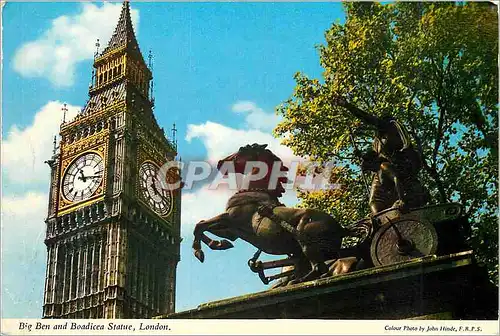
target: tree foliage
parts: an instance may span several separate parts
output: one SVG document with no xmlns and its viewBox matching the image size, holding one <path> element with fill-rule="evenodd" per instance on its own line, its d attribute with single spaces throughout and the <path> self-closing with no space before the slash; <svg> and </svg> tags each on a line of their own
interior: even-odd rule
<svg viewBox="0 0 500 336">
<path fill-rule="evenodd" d="M 496 7 L 487 3 L 429 3 L 407 2 L 382 5 L 377 3 L 353 2 L 344 4 L 346 19 L 344 24 L 335 23 L 325 34 L 327 44 L 319 46 L 320 61 L 324 69 L 323 79 L 313 79 L 299 73 L 295 77 L 297 84 L 291 98 L 277 108 L 284 120 L 275 128 L 275 134 L 285 138 L 284 143 L 293 149 L 296 154 L 309 156 L 316 160 L 333 161 L 338 165 L 331 178 L 344 186 L 341 190 L 309 193 L 300 193 L 304 206 L 325 209 L 346 225 L 368 214 L 367 197 L 353 151 L 352 134 L 360 150 L 366 150 L 372 141 L 373 132 L 368 132 L 348 111 L 334 104 L 333 96 L 340 94 L 362 109 L 377 115 L 391 114 L 406 126 L 425 161 L 420 178 L 429 189 L 433 203 L 455 201 L 463 204 L 472 222 L 471 244 L 481 261 L 488 265 L 492 279 L 496 281 L 498 274 L 498 230 L 497 221 L 498 199 L 497 191 L 498 165 L 498 20 Z"/>
</svg>

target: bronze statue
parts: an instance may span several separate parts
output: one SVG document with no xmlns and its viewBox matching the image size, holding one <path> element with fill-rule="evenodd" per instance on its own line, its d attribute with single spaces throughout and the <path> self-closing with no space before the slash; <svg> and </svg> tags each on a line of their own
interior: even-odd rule
<svg viewBox="0 0 500 336">
<path fill-rule="evenodd" d="M 419 207 L 428 203 L 429 195 L 418 179 L 418 173 L 422 166 L 420 154 L 414 149 L 407 131 L 403 125 L 391 116 L 380 118 L 365 112 L 341 97 L 337 97 L 334 102 L 345 108 L 356 117 L 376 130 L 376 134 L 373 144 L 373 149 L 362 156 L 362 170 L 375 172 L 372 182 L 369 204 L 373 215 L 391 207 L 397 207 L 403 209 Z"/>
<path fill-rule="evenodd" d="M 390 207 L 392 201 L 400 196 L 406 201 L 405 184 L 388 196 L 380 174 L 387 174 L 386 168 L 392 169 L 394 188 L 398 188 L 399 178 L 407 178 L 407 172 L 400 167 L 408 163 L 398 157 L 400 151 L 411 147 L 403 145 L 398 146 L 384 138 L 395 135 L 390 129 L 386 134 L 380 132 L 375 145 L 377 150 L 367 154 L 375 157 L 366 159 L 364 165 L 379 170 L 378 180 L 373 184 L 380 189 L 372 191 L 373 210 L 378 212 L 344 228 L 331 216 L 319 210 L 289 208 L 278 202 L 284 191 L 283 183 L 287 182 L 287 177 L 279 177 L 276 185 L 269 186 L 271 170 L 263 177 L 250 182 L 247 188 L 237 192 L 228 200 L 225 212 L 210 219 L 201 221 L 195 225 L 193 246 L 194 254 L 202 263 L 205 257 L 201 247 L 201 241 L 214 250 L 225 250 L 233 247 L 231 241 L 241 238 L 259 249 L 248 263 L 251 270 L 258 274 L 264 284 L 281 279 L 273 288 L 333 275 L 339 275 L 358 269 L 406 261 L 418 257 L 435 254 L 437 250 L 438 233 L 434 227 L 440 223 L 450 223 L 462 217 L 463 211 L 461 205 L 452 203 L 415 208 L 402 211 L 401 207 Z M 234 164 L 234 172 L 244 174 L 249 161 L 263 162 L 267 167 L 273 167 L 277 162 L 280 172 L 288 171 L 281 160 L 263 145 L 254 144 L 242 147 L 235 153 L 218 162 L 218 170 L 227 162 Z M 287 255 L 287 258 L 271 261 L 258 261 L 261 252 L 276 255 Z M 349 236 L 359 238 L 355 246 L 341 248 L 342 239 Z M 283 268 L 281 273 L 265 276 L 265 270 L 274 268 Z M 207 236 L 205 231 L 225 239 L 214 240 Z M 380 211 L 378 206 L 390 204 L 388 208 Z M 439 232 L 446 237 L 449 233 L 441 228 Z M 410 206 L 420 203 L 409 200 Z M 440 248 L 446 252 L 446 243 Z M 387 152 L 392 154 L 386 159 Z"/>
<path fill-rule="evenodd" d="M 193 247 L 195 256 L 203 263 L 205 255 L 201 249 L 201 241 L 214 250 L 224 250 L 233 247 L 231 242 L 239 238 L 243 239 L 266 253 L 276 255 L 287 255 L 291 258 L 281 262 L 281 266 L 294 264 L 293 282 L 300 282 L 320 277 L 328 273 L 329 269 L 324 262 L 328 260 L 337 259 L 343 237 L 349 234 L 336 220 L 326 213 L 318 210 L 308 209 L 289 208 L 280 203 L 278 199 L 285 192 L 282 184 L 287 181 L 287 177 L 280 177 L 276 186 L 269 186 L 271 169 L 268 174 L 259 180 L 250 182 L 248 188 L 238 191 L 228 200 L 225 212 L 213 218 L 199 222 L 195 227 Z M 263 162 L 270 168 L 278 161 L 281 171 L 287 171 L 280 158 L 275 155 L 263 145 L 254 144 L 242 147 L 235 153 L 218 162 L 218 170 L 226 162 L 233 162 L 235 169 L 235 173 L 244 173 L 246 162 L 251 161 Z M 209 232 L 225 239 L 217 241 L 206 236 L 204 232 Z M 342 269 L 337 263 L 333 269 Z"/>
</svg>

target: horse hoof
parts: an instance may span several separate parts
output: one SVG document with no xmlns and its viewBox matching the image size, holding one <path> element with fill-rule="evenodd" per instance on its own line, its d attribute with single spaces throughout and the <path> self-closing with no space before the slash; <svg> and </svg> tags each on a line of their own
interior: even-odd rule
<svg viewBox="0 0 500 336">
<path fill-rule="evenodd" d="M 231 242 L 225 239 L 221 241 L 220 240 L 219 248 L 223 250 L 231 248 L 235 247 L 234 246 Z"/>
<path fill-rule="evenodd" d="M 283 280 L 285 281 L 280 281 L 274 284 L 270 287 L 272 289 L 284 287 L 288 285 L 289 283 L 289 281 L 287 280 Z"/>
<path fill-rule="evenodd" d="M 213 250 L 225 250 L 234 247 L 232 243 L 230 241 L 223 239 L 225 240 L 219 241 L 212 241 L 207 245 Z"/>
<path fill-rule="evenodd" d="M 347 273 L 353 270 L 353 268 L 354 270 L 357 263 L 357 258 L 355 257 L 345 257 L 347 258 L 342 258 L 337 260 L 330 268 L 330 272 L 329 273 L 335 276 L 335 275 L 339 275 Z"/>
<path fill-rule="evenodd" d="M 323 274 L 320 276 L 320 279 L 322 279 L 326 278 L 331 277 L 331 274 L 328 272 Z"/>
<path fill-rule="evenodd" d="M 198 250 L 194 252 L 195 257 L 201 262 L 203 263 L 204 261 L 204 252 L 200 250 Z"/>
</svg>

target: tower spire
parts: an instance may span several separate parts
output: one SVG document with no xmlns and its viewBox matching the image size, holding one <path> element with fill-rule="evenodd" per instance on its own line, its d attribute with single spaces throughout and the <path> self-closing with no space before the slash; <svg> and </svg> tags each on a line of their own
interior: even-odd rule
<svg viewBox="0 0 500 336">
<path fill-rule="evenodd" d="M 91 80 L 89 85 L 89 89 L 91 89 L 95 84 L 95 69 L 96 68 L 92 67 L 92 71 Z M 94 62 L 97 57 L 98 57 L 99 53 L 99 49 L 100 45 L 99 38 L 97 38 L 95 45 L 96 46 L 96 50 L 94 53 Z"/>
<path fill-rule="evenodd" d="M 113 34 L 110 39 L 108 44 L 106 48 L 104 49 L 102 54 L 104 54 L 111 50 L 117 49 L 124 46 L 139 50 L 138 42 L 135 35 L 132 21 L 131 16 L 130 4 L 127 0 L 123 2 L 120 16 L 116 27 Z"/>
<path fill-rule="evenodd" d="M 99 52 L 100 42 L 98 37 L 95 44 L 96 48 L 96 50 L 94 54 L 94 59 L 98 56 Z"/>
<path fill-rule="evenodd" d="M 62 123 L 64 124 L 66 121 L 66 114 L 68 110 L 67 105 L 68 104 L 64 103 L 62 108 L 61 109 L 63 112 L 63 116 Z"/>
<path fill-rule="evenodd" d="M 155 78 L 151 77 L 150 84 L 150 90 L 149 94 L 150 98 L 153 108 L 154 108 L 155 99 L 154 96 L 154 79 Z M 153 71 L 153 55 L 151 50 L 149 50 L 148 59 L 148 67 L 152 74 Z"/>
<path fill-rule="evenodd" d="M 56 154 L 57 146 L 57 138 L 58 137 L 54 136 L 53 141 L 53 156 L 57 155 Z"/>
<path fill-rule="evenodd" d="M 172 129 L 172 141 L 176 150 L 177 150 L 177 131 L 178 131 L 176 127 L 176 125 L 174 122 Z"/>
</svg>

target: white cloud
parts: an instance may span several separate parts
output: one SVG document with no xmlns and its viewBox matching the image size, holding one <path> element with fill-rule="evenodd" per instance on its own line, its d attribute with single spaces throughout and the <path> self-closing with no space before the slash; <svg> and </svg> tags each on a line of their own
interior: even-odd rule
<svg viewBox="0 0 500 336">
<path fill-rule="evenodd" d="M 7 196 L 3 197 L 2 202 L 2 215 L 4 220 L 12 219 L 15 217 L 20 216 L 24 219 L 31 219 L 34 215 L 39 214 L 41 209 L 44 208 L 46 211 L 46 195 L 42 193 L 32 192 L 28 192 L 21 197 L 11 196 Z M 1 226 L 4 227 L 6 224 L 2 222 Z M 20 225 L 17 227 L 20 228 Z"/>
<path fill-rule="evenodd" d="M 258 129 L 236 129 L 217 123 L 208 121 L 203 124 L 194 125 L 192 124 L 188 125 L 186 139 L 189 143 L 194 139 L 200 139 L 203 143 L 207 151 L 207 159 L 211 162 L 216 162 L 226 156 L 238 150 L 239 147 L 255 143 L 264 144 L 268 144 L 268 148 L 285 162 L 295 159 L 301 159 L 292 153 L 291 149 L 280 144 L 280 140 L 276 138 L 269 133 Z"/>
<path fill-rule="evenodd" d="M 34 182 L 44 182 L 48 180 L 49 174 L 49 167 L 43 162 L 51 158 L 53 146 L 53 136 L 59 133 L 59 129 L 60 123 L 63 117 L 62 103 L 58 101 L 50 101 L 35 114 L 32 124 L 21 130 L 16 124 L 11 127 L 2 143 L 2 167 L 7 177 L 12 181 L 17 183 L 26 184 Z M 77 106 L 67 105 L 66 121 L 74 118 L 81 108 Z"/>
<path fill-rule="evenodd" d="M 186 140 L 189 142 L 197 138 L 201 140 L 207 150 L 207 159 L 211 162 L 216 162 L 222 158 L 234 152 L 241 146 L 255 143 L 264 144 L 268 144 L 268 148 L 285 162 L 293 160 L 301 160 L 301 158 L 293 154 L 291 149 L 281 144 L 281 139 L 274 137 L 271 132 L 280 120 L 280 117 L 271 113 L 267 113 L 255 103 L 250 101 L 239 101 L 232 105 L 232 111 L 238 114 L 245 114 L 246 127 L 242 129 L 234 128 L 217 123 L 209 121 L 202 124 L 189 124 L 187 129 Z"/>
<path fill-rule="evenodd" d="M 263 109 L 257 106 L 254 102 L 248 101 L 239 101 L 232 106 L 232 111 L 238 113 L 242 114 L 246 114 L 245 119 L 247 126 L 252 129 L 256 129 L 272 131 L 273 128 L 280 122 L 282 118 L 275 114 L 270 113 L 266 113 Z"/>
<path fill-rule="evenodd" d="M 182 192 L 182 212 L 181 235 L 185 238 L 192 239 L 192 234 L 195 224 L 202 220 L 205 220 L 224 212 L 227 201 L 235 191 L 221 190 L 212 190 L 208 189 L 208 185 L 194 192 Z"/>
<path fill-rule="evenodd" d="M 21 196 L 3 196 L 2 201 L 1 223 L 2 281 L 2 317 L 12 318 L 41 317 L 42 297 L 43 293 L 46 251 L 44 244 L 45 226 L 44 222 L 47 212 L 47 198 L 46 193 L 28 192 Z"/>
<path fill-rule="evenodd" d="M 96 38 L 100 38 L 101 50 L 107 44 L 118 20 L 121 7 L 121 3 L 104 3 L 101 7 L 91 3 L 81 3 L 81 12 L 72 16 L 60 16 L 53 20 L 50 28 L 37 39 L 26 43 L 16 50 L 14 58 L 14 69 L 22 75 L 28 77 L 45 77 L 57 86 L 71 86 L 74 81 L 76 64 L 94 57 Z M 132 10 L 131 14 L 135 30 L 137 31 L 139 20 L 138 10 Z"/>
</svg>

